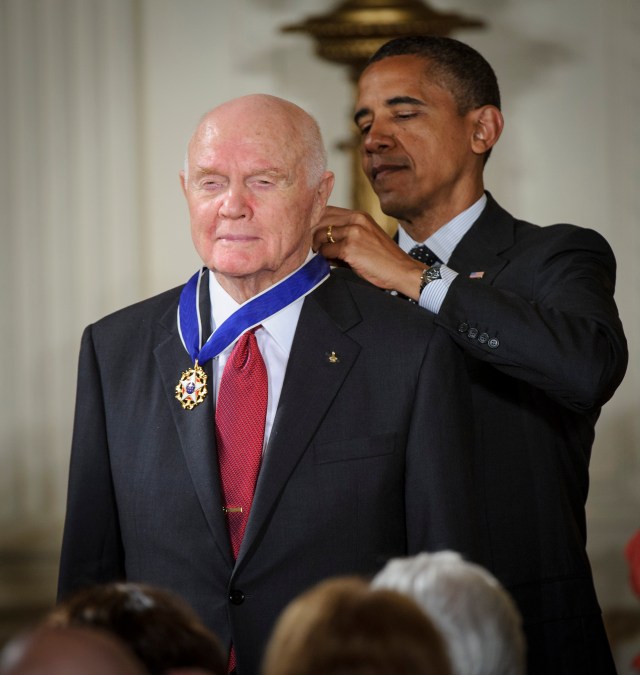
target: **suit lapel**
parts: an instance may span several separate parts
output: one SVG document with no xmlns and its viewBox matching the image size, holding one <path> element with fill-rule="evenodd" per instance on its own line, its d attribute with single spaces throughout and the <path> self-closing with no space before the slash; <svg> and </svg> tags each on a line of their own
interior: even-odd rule
<svg viewBox="0 0 640 675">
<path fill-rule="evenodd" d="M 487 205 L 478 219 L 465 235 L 455 248 L 447 264 L 452 269 L 464 276 L 468 276 L 474 273 L 483 273 L 480 278 L 482 283 L 492 283 L 497 274 L 504 268 L 509 260 L 499 255 L 513 245 L 514 238 L 513 225 L 513 218 L 496 203 L 489 193 L 487 193 L 488 200 Z"/>
<path fill-rule="evenodd" d="M 185 410 L 174 397 L 174 391 L 182 372 L 193 365 L 181 342 L 177 329 L 176 318 L 177 307 L 173 307 L 165 316 L 162 322 L 170 334 L 155 347 L 154 354 L 167 396 L 169 408 L 177 431 L 193 485 L 209 527 L 224 559 L 232 566 L 232 560 L 226 523 L 221 508 L 222 501 L 216 447 L 212 386 L 211 363 L 204 365 L 209 379 L 209 393 L 203 402 L 191 410 Z M 206 338 L 210 333 L 209 320 L 204 318 L 210 316 L 209 301 L 201 308 L 203 319 L 203 333 Z M 208 298 L 208 285 L 203 287 L 201 294 Z"/>
<path fill-rule="evenodd" d="M 359 354 L 360 346 L 346 334 L 347 330 L 360 321 L 360 315 L 346 286 L 343 282 L 332 277 L 305 300 L 294 339 L 276 416 L 256 488 L 252 510 L 238 558 L 238 565 L 246 557 L 274 507 L 278 497 L 302 456 L 309 446 L 317 429 Z"/>
<path fill-rule="evenodd" d="M 488 200 L 486 206 L 478 219 L 457 245 L 447 263 L 448 267 L 465 276 L 482 271 L 481 282 L 490 284 L 508 261 L 498 255 L 507 249 L 514 243 L 513 222 L 513 217 L 498 205 L 489 192 L 485 192 Z M 398 244 L 398 231 L 392 239 Z"/>
<path fill-rule="evenodd" d="M 360 320 L 360 314 L 345 283 L 333 276 L 305 299 L 294 339 L 278 408 L 256 488 L 252 510 L 236 566 L 242 564 L 265 523 L 289 477 L 311 442 L 317 429 L 357 358 L 361 347 L 345 333 Z M 175 306 L 164 316 L 165 336 L 155 348 L 154 354 L 167 396 L 170 409 L 194 487 L 211 532 L 224 559 L 233 566 L 226 523 L 220 507 L 222 501 L 215 439 L 214 406 L 211 392 L 202 404 L 189 411 L 183 409 L 173 397 L 175 387 L 182 372 L 192 365 L 178 335 L 176 324 L 176 310 Z M 206 367 L 207 374 L 211 377 L 211 369 Z"/>
</svg>

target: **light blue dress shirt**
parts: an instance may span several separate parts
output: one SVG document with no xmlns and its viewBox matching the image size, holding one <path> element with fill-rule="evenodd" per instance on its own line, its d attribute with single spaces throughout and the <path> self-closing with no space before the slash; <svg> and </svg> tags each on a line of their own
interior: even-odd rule
<svg viewBox="0 0 640 675">
<path fill-rule="evenodd" d="M 420 306 L 434 313 L 438 313 L 451 284 L 458 275 L 455 271 L 448 267 L 447 264 L 455 248 L 480 215 L 486 204 L 487 198 L 485 194 L 471 206 L 440 228 L 423 242 L 415 242 L 399 224 L 398 229 L 398 244 L 402 250 L 408 253 L 415 245 L 425 244 L 443 263 L 440 269 L 442 278 L 426 285 L 419 299 Z"/>
</svg>

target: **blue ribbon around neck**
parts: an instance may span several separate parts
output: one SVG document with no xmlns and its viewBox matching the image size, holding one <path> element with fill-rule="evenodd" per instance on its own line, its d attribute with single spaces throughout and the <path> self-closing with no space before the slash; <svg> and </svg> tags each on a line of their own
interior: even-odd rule
<svg viewBox="0 0 640 675">
<path fill-rule="evenodd" d="M 273 286 L 247 301 L 218 327 L 214 331 L 202 346 L 202 324 L 199 312 L 199 294 L 201 277 L 208 271 L 205 266 L 194 274 L 185 285 L 181 293 L 178 310 L 178 327 L 182 341 L 192 360 L 202 365 L 217 356 L 247 330 L 256 326 L 293 302 L 309 293 L 328 277 L 330 270 L 328 262 L 319 253 L 300 268 Z"/>
</svg>

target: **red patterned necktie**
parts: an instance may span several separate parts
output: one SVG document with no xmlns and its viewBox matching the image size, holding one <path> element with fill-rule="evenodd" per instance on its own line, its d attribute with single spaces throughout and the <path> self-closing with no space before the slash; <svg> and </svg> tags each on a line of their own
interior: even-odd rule
<svg viewBox="0 0 640 675">
<path fill-rule="evenodd" d="M 237 558 L 249 515 L 262 455 L 268 394 L 267 371 L 253 329 L 240 337 L 227 362 L 221 380 L 216 409 L 216 438 L 224 504 L 223 509 L 226 514 L 234 558 Z"/>
</svg>

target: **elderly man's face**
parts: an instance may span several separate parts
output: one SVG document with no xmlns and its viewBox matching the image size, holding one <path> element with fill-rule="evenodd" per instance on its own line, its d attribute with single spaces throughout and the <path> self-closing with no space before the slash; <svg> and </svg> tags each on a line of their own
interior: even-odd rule
<svg viewBox="0 0 640 675">
<path fill-rule="evenodd" d="M 312 226 L 317 222 L 328 197 L 323 188 L 311 187 L 307 178 L 304 157 L 305 149 L 291 130 L 292 120 L 285 114 L 260 114 L 259 108 L 231 106 L 212 113 L 200 127 L 189 148 L 189 173 L 182 181 L 190 212 L 192 237 L 196 249 L 205 264 L 213 270 L 226 288 L 239 287 L 248 291 L 244 295 L 249 297 L 288 275 L 303 263 L 310 249 Z"/>
</svg>

